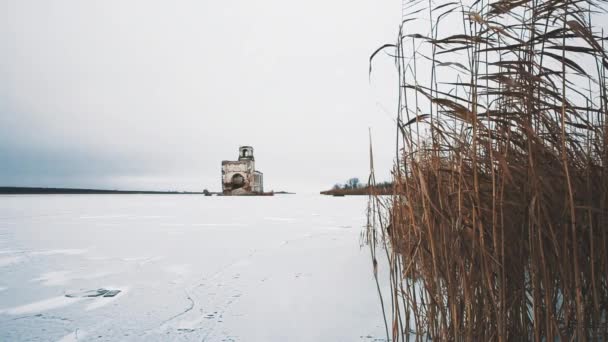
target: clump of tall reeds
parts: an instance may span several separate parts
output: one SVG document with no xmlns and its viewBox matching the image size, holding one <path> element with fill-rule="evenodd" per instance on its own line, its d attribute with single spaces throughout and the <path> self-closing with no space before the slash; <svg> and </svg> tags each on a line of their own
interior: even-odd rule
<svg viewBox="0 0 608 342">
<path fill-rule="evenodd" d="M 608 94 L 607 83 L 608 55 L 603 43 L 608 39 L 594 27 L 593 18 L 606 2 L 586 0 L 516 0 L 456 2 L 417 1 L 407 2 L 396 43 L 384 45 L 371 56 L 373 60 L 382 50 L 393 56 L 399 77 L 397 121 L 398 133 L 393 195 L 389 199 L 371 196 L 367 235 L 375 269 L 382 254 L 388 259 L 391 293 L 382 295 L 390 340 L 424 339 L 485 341 L 490 340 L 608 340 Z"/>
</svg>

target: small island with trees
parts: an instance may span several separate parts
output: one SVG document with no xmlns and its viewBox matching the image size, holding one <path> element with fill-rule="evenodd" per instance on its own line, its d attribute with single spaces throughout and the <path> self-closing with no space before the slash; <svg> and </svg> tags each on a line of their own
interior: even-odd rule
<svg viewBox="0 0 608 342">
<path fill-rule="evenodd" d="M 392 194 L 393 182 L 384 182 L 378 183 L 373 186 L 374 191 L 372 192 L 372 188 L 369 184 L 361 183 L 358 178 L 350 178 L 343 184 L 338 183 L 334 185 L 332 189 L 320 192 L 320 194 L 326 195 L 330 195 L 334 196 L 339 197 L 350 195 L 368 195 L 372 194 L 379 195 Z"/>
</svg>

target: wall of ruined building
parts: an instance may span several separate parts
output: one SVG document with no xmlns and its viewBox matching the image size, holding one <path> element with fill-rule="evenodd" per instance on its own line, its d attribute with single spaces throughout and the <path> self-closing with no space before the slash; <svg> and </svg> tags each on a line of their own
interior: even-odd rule
<svg viewBox="0 0 608 342">
<path fill-rule="evenodd" d="M 234 187 L 232 183 L 232 179 L 236 174 L 240 174 L 244 179 L 244 184 L 242 188 L 245 191 L 249 192 L 253 191 L 255 165 L 253 160 L 244 160 L 240 161 L 222 161 L 222 188 L 224 193 L 233 191 Z"/>
<path fill-rule="evenodd" d="M 262 193 L 263 191 L 263 174 L 260 172 L 254 172 L 254 184 L 252 188 L 254 192 Z"/>
</svg>

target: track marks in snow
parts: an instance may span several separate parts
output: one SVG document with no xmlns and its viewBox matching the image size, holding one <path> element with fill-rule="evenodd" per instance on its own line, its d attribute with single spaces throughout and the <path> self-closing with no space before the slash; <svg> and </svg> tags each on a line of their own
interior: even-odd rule
<svg viewBox="0 0 608 342">
<path fill-rule="evenodd" d="M 152 335 L 160 333 L 168 334 L 175 333 L 180 334 L 204 333 L 206 338 L 210 337 L 217 325 L 223 323 L 224 315 L 229 309 L 243 294 L 236 282 L 242 281 L 240 274 L 234 270 L 240 268 L 246 268 L 252 264 L 251 260 L 258 251 L 253 250 L 245 256 L 237 258 L 208 277 L 201 277 L 184 288 L 184 294 L 189 303 L 184 310 L 160 322 L 158 326 L 145 332 L 143 336 Z"/>
<path fill-rule="evenodd" d="M 75 331 L 66 335 L 56 342 L 75 342 L 80 341 L 78 340 L 85 337 L 89 334 L 87 332 L 79 329 L 76 329 Z"/>
</svg>

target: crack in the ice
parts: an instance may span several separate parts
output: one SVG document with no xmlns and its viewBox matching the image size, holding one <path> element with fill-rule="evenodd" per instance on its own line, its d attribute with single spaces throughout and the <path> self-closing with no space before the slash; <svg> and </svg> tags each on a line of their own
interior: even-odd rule
<svg viewBox="0 0 608 342">
<path fill-rule="evenodd" d="M 193 309 L 195 305 L 195 302 L 190 295 L 187 290 L 184 289 L 185 295 L 186 293 L 186 297 L 190 302 L 190 306 L 183 311 L 167 319 L 158 325 L 160 327 L 181 316 L 187 313 Z"/>
<path fill-rule="evenodd" d="M 24 319 L 33 318 L 49 320 L 57 320 L 69 322 L 73 322 L 72 321 L 71 319 L 59 316 L 53 316 L 41 314 L 35 314 L 37 315 L 20 316 L 22 317 L 13 318 L 12 321 L 20 320 Z"/>
</svg>

